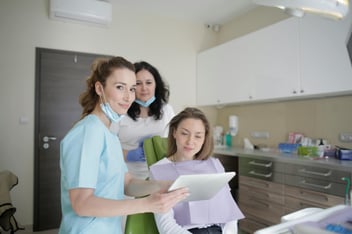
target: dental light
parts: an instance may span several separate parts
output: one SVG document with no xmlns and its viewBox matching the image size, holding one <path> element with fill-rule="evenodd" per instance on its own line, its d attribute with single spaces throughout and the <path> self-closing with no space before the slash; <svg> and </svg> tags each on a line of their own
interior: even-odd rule
<svg viewBox="0 0 352 234">
<path fill-rule="evenodd" d="M 349 0 L 253 0 L 253 2 L 259 5 L 269 6 L 273 7 L 277 7 L 294 16 L 301 17 L 306 13 L 316 14 L 321 16 L 330 18 L 335 19 L 341 19 L 346 16 L 349 10 Z"/>
</svg>

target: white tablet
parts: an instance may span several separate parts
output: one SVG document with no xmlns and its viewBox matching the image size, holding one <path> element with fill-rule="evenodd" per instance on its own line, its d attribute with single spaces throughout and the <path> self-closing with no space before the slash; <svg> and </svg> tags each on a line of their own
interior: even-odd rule
<svg viewBox="0 0 352 234">
<path fill-rule="evenodd" d="M 169 190 L 170 191 L 183 187 L 188 187 L 190 195 L 183 201 L 207 200 L 211 198 L 223 188 L 236 174 L 235 172 L 227 172 L 225 173 L 199 174 L 187 175 L 182 175 L 177 178 L 170 187 Z"/>
</svg>

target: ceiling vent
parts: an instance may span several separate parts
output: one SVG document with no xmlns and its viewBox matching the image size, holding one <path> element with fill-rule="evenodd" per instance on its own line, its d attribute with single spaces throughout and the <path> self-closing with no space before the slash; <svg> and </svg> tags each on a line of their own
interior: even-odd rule
<svg viewBox="0 0 352 234">
<path fill-rule="evenodd" d="M 112 6 L 110 2 L 102 0 L 50 0 L 50 18 L 52 19 L 68 21 L 76 21 L 93 24 L 102 25 L 108 25 L 112 20 Z"/>
<path fill-rule="evenodd" d="M 277 7 L 294 16 L 301 17 L 306 13 L 316 14 L 321 16 L 330 18 L 335 19 L 341 19 L 346 16 L 349 10 L 349 0 L 253 0 L 253 2 L 259 5 L 269 6 L 273 7 Z"/>
</svg>

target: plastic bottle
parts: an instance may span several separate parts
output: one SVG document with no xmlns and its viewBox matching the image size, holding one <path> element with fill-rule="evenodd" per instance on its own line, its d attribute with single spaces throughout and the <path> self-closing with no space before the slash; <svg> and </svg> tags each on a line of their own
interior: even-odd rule
<svg viewBox="0 0 352 234">
<path fill-rule="evenodd" d="M 320 142 L 318 146 L 318 153 L 320 157 L 323 157 L 324 155 L 325 146 L 323 140 L 324 139 L 320 139 Z"/>
<path fill-rule="evenodd" d="M 228 131 L 225 136 L 225 142 L 226 146 L 231 147 L 232 145 L 232 137 L 229 131 Z"/>
</svg>

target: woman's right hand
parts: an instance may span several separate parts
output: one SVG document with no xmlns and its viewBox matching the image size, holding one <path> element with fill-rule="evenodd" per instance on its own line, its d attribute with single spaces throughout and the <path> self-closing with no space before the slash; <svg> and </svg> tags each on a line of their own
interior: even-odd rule
<svg viewBox="0 0 352 234">
<path fill-rule="evenodd" d="M 179 189 L 168 192 L 166 190 L 165 192 L 161 191 L 154 193 L 147 197 L 146 197 L 150 212 L 157 213 L 163 213 L 167 212 L 172 208 L 179 202 L 186 198 L 188 196 L 189 196 L 188 188 L 184 187 Z"/>
</svg>

